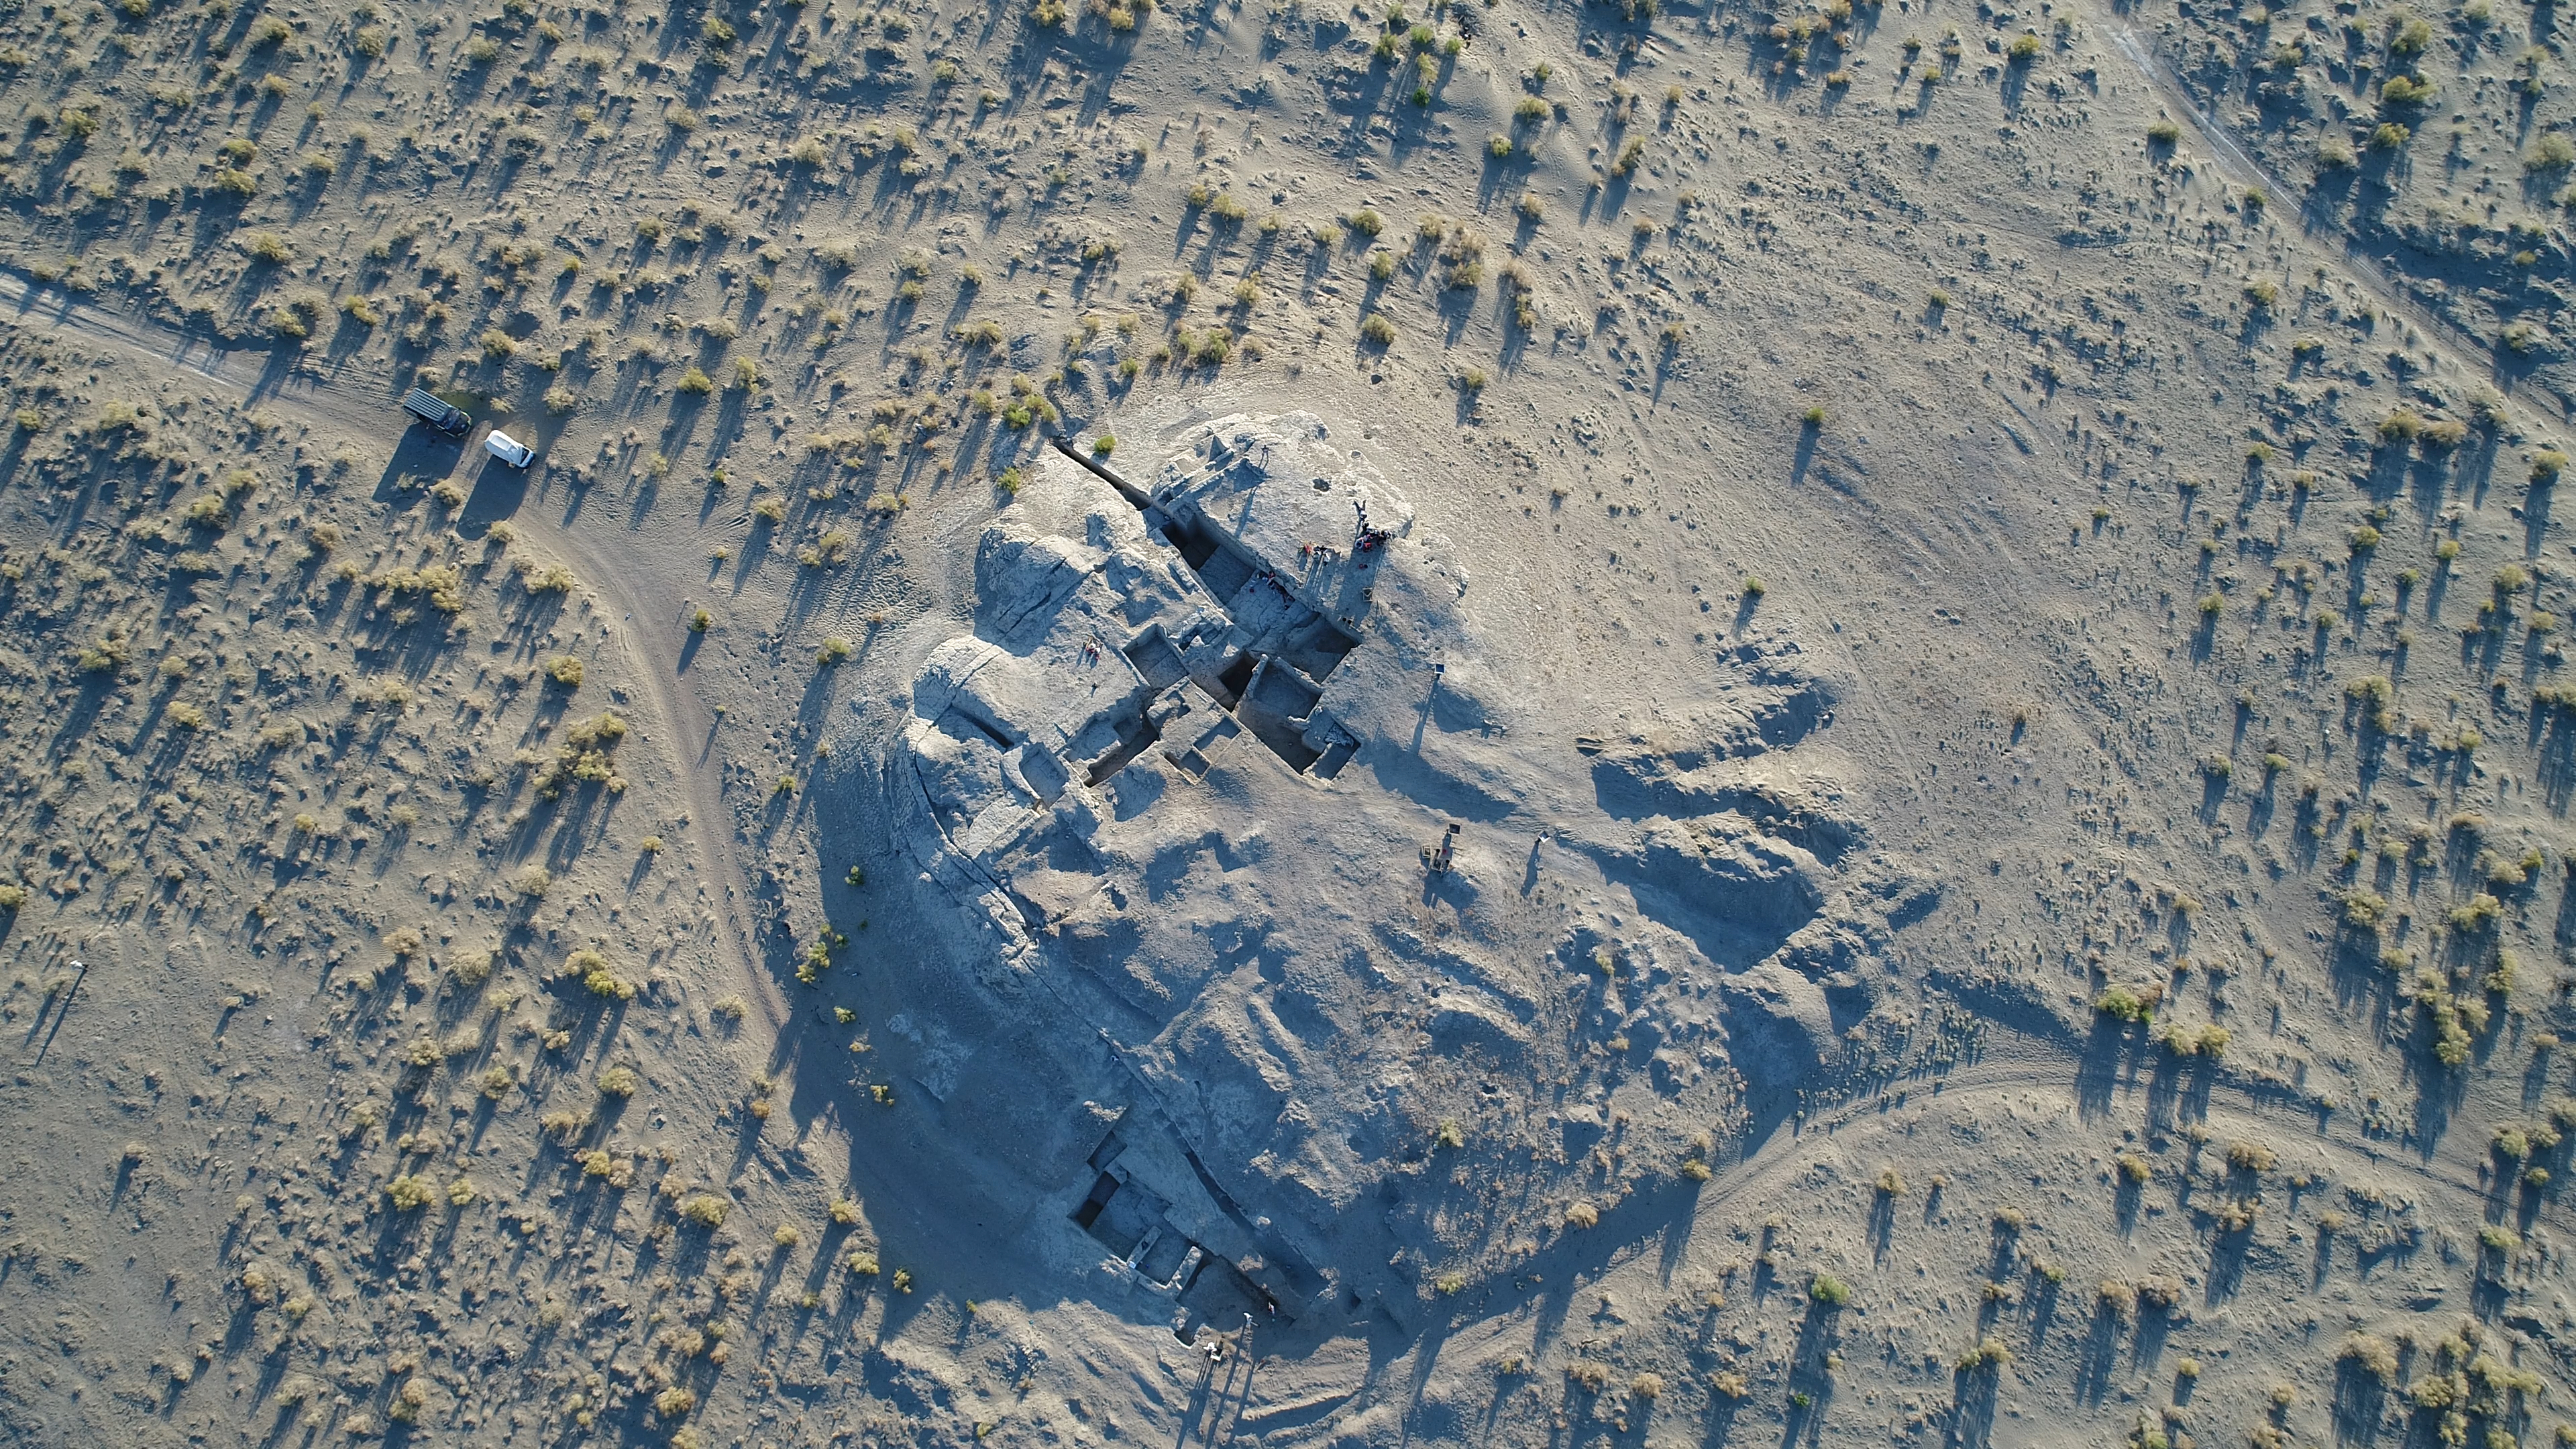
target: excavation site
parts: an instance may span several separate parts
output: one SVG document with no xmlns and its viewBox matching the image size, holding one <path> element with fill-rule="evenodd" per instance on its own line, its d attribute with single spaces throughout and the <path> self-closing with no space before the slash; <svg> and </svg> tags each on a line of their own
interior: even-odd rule
<svg viewBox="0 0 2576 1449">
<path fill-rule="evenodd" d="M 2550 0 L 2073 0 L 1224 0 L 522 0 L 441 10 L 385 0 L 0 3 L 0 1097 L 0 1445 L 257 1449 L 1436 1449 L 2564 1449 L 2576 1440 L 2576 1320 L 2559 1233 L 2576 1152 L 2576 542 L 2556 509 L 2576 399 L 2576 77 Z"/>
</svg>

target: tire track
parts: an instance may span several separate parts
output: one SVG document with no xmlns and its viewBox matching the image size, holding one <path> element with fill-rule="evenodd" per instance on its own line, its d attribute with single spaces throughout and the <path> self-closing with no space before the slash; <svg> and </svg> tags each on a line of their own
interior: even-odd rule
<svg viewBox="0 0 2576 1449">
<path fill-rule="evenodd" d="M 732 817 L 722 798 L 721 786 L 684 753 L 688 737 L 712 738 L 714 721 L 691 691 L 673 688 L 679 675 L 676 651 L 661 650 L 645 631 L 666 611 L 649 608 L 634 593 L 637 568 L 536 508 L 514 510 L 512 523 L 567 557 L 630 627 L 612 633 L 668 746 L 665 750 L 687 805 L 687 833 L 709 868 L 709 905 L 734 966 L 774 1033 L 784 1028 L 786 1008 L 773 980 L 762 969 L 736 905 L 747 879 L 733 850 Z M 233 388 L 255 405 L 273 405 L 366 437 L 410 424 L 394 406 L 391 382 L 351 368 L 352 380 L 376 384 L 379 400 L 300 371 L 275 372 L 273 354 L 224 347 L 216 341 L 102 306 L 18 273 L 0 272 L 0 324 L 64 333 L 160 370 L 177 368 Z M 460 457 L 473 458 L 479 431 L 466 437 Z"/>
<path fill-rule="evenodd" d="M 2258 1124 L 2276 1133 L 2287 1119 L 2299 1122 L 2307 1134 L 2296 1140 L 2477 1198 L 2483 1205 L 2489 1193 L 2477 1180 L 2484 1142 L 2473 1132 L 2451 1129 L 2429 1159 L 2364 1135 L 2330 1117 L 2325 1128 L 2307 1127 L 2308 1113 L 2289 1114 L 2238 1083 L 2222 1081 L 2216 1085 L 2234 1100 L 2212 1103 L 2199 1123 L 2236 1122 L 2244 1132 Z M 2124 1081 L 2114 1089 L 2112 1105 L 2088 1115 L 2074 1097 L 2080 1064 L 2071 1053 L 2026 1040 L 2020 1051 L 1952 1071 L 1940 1077 L 1891 1084 L 1889 1089 L 1942 1102 L 2017 1091 L 2039 1091 L 2065 1095 L 2069 1111 L 2081 1124 L 2103 1123 L 2130 1112 L 2144 1113 L 2145 1083 Z M 1818 1131 L 1831 1135 L 1881 1116 L 1873 1097 L 1815 1117 L 1785 1142 L 1776 1135 L 1755 1156 L 1780 1151 Z M 2464 1140 L 2477 1144 L 2479 1151 L 2459 1147 Z"/>
<path fill-rule="evenodd" d="M 2106 10 L 2100 14 L 2116 48 L 2149 84 L 2150 89 L 2182 113 L 2214 154 L 2222 171 L 2231 172 L 2240 184 L 2258 184 L 2268 196 L 2305 198 L 2309 191 L 2286 184 L 2246 151 L 2193 97 L 2170 66 L 2148 48 L 2120 16 Z M 2365 252 L 2349 227 L 2338 222 L 2320 222 L 2304 204 L 2298 208 L 2301 234 L 2312 242 L 2332 242 L 2344 266 L 2374 299 L 2430 336 L 2441 338 L 2459 357 L 2492 357 L 2493 348 L 2407 296 L 2377 259 Z M 2484 379 L 2510 399 L 2534 405 L 2535 410 L 2563 425 L 2569 420 L 2562 400 L 2536 386 L 2503 378 L 2489 362 Z"/>
</svg>

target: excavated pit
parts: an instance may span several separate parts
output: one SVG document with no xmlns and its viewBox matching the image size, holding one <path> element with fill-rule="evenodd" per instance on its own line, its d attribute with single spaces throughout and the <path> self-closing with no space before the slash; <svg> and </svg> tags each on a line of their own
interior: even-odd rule
<svg viewBox="0 0 2576 1449">
<path fill-rule="evenodd" d="M 960 936 L 910 989 L 927 994 L 969 989 L 1017 1035 L 1003 1071 L 1096 1121 L 1069 1163 L 1029 1185 L 1063 1233 L 1149 1316 L 1194 1324 L 1372 1302 L 1398 1323 L 1416 1313 L 1428 1226 L 1400 1208 L 1396 1182 L 1420 1166 L 1427 1102 L 1480 1103 L 1490 1131 L 1547 1156 L 1626 1117 L 1674 1157 L 1696 1133 L 1747 1131 L 1836 1049 L 1843 1029 L 1819 980 L 1848 966 L 1910 895 L 1818 794 L 1745 778 L 1831 718 L 1830 695 L 1783 654 L 1748 653 L 1682 749 L 1536 731 L 1555 701 L 1498 687 L 1481 661 L 1510 655 L 1465 608 L 1468 577 L 1374 467 L 1330 447 L 1320 422 L 1297 416 L 1213 423 L 1181 439 L 1147 491 L 1090 462 L 1049 470 L 977 543 L 975 630 L 935 646 L 918 668 L 907 722 L 882 762 L 895 836 L 957 910 Z M 1568 1063 L 1610 1037 L 1640 1058 L 1639 1096 L 1612 1104 L 1552 1100 Z M 1007 1157 L 1026 1136 L 1020 1110 L 987 1121 L 944 1079 L 933 1088 L 962 1138 L 984 1131 Z M 1565 878 L 1586 907 L 1568 916 L 1509 904 L 1540 878 Z"/>
</svg>

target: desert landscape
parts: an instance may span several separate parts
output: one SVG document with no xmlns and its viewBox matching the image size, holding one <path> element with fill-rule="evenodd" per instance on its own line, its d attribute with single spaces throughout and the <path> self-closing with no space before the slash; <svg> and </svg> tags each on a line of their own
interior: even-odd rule
<svg viewBox="0 0 2576 1449">
<path fill-rule="evenodd" d="M 19 0 L 0 19 L 0 990 L 0 1438 L 31 1445 L 1334 1446 L 2128 1445 L 2128 1449 L 2532 1449 L 2576 1443 L 2576 1323 L 2559 1234 L 2576 1146 L 2575 540 L 2553 515 L 2576 408 L 2576 77 L 2552 0 L 1716 3 L 629 4 Z"/>
</svg>

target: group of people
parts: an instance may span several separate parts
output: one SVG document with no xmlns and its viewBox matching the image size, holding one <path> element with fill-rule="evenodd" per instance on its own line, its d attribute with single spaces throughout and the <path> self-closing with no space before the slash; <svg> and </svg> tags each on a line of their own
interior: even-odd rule
<svg viewBox="0 0 2576 1449">
<path fill-rule="evenodd" d="M 1364 554 L 1375 550 L 1392 535 L 1386 530 L 1369 525 L 1364 504 L 1354 499 L 1356 519 L 1354 538 L 1354 551 Z"/>
</svg>

